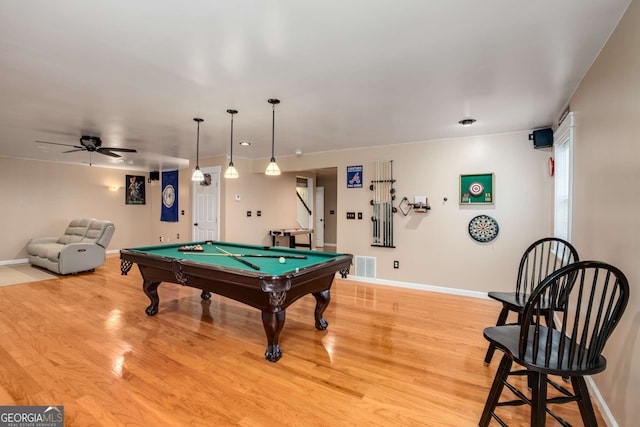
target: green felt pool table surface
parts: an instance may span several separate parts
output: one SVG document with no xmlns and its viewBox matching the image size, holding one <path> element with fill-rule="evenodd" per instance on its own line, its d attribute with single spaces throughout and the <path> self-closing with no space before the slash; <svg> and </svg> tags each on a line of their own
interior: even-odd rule
<svg viewBox="0 0 640 427">
<path fill-rule="evenodd" d="M 151 246 L 128 249 L 137 252 L 164 257 L 175 258 L 216 266 L 251 271 L 259 271 L 264 274 L 275 275 L 281 275 L 334 259 L 342 256 L 342 254 L 275 247 L 230 243 L 217 241 L 208 243 L 204 241 L 178 244 Z M 305 257 L 305 259 L 285 258 L 285 263 L 280 263 L 279 258 L 253 257 L 241 257 L 260 268 L 256 270 L 232 257 L 225 255 L 223 250 L 233 254 L 248 255 L 288 256 Z M 180 251 L 179 247 L 199 245 L 205 250 L 202 252 L 188 252 Z"/>
</svg>

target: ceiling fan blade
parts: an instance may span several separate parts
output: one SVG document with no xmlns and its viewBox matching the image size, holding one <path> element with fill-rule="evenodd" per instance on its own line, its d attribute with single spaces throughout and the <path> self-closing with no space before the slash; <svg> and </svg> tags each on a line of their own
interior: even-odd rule
<svg viewBox="0 0 640 427">
<path fill-rule="evenodd" d="M 96 150 L 98 153 L 116 158 L 120 158 L 121 156 L 117 154 L 107 150 L 103 149 L 101 150 Z"/>
<path fill-rule="evenodd" d="M 97 151 L 107 150 L 108 151 L 127 152 L 131 153 L 135 153 L 138 151 L 134 149 L 125 148 L 109 147 L 100 147 L 96 149 L 98 150 Z"/>
<path fill-rule="evenodd" d="M 65 151 L 62 153 L 68 153 L 81 151 L 85 151 L 87 149 L 83 148 L 77 148 L 77 149 Z"/>
<path fill-rule="evenodd" d="M 81 147 L 76 145 L 59 143 L 43 141 L 36 140 L 35 142 L 40 143 L 56 145 L 73 147 L 78 148 L 83 148 Z"/>
</svg>

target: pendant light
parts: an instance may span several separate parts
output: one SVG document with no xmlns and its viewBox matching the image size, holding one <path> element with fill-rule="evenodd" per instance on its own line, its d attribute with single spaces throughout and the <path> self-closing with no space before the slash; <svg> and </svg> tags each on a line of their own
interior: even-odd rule
<svg viewBox="0 0 640 427">
<path fill-rule="evenodd" d="M 197 122 L 197 147 L 196 162 L 196 166 L 192 176 L 192 181 L 199 182 L 205 181 L 204 180 L 204 176 L 200 170 L 199 165 L 199 131 L 200 123 L 204 120 L 201 118 L 194 118 L 193 120 Z"/>
<path fill-rule="evenodd" d="M 272 106 L 272 154 L 270 162 L 265 171 L 265 174 L 271 176 L 276 176 L 282 174 L 275 160 L 274 153 L 274 140 L 275 118 L 275 106 L 281 102 L 277 99 L 269 99 L 268 101 Z"/>
<path fill-rule="evenodd" d="M 230 149 L 230 161 L 227 169 L 224 174 L 224 178 L 231 179 L 235 179 L 239 177 L 239 175 L 233 163 L 233 116 L 239 112 L 236 110 L 228 109 L 227 113 L 231 114 L 231 126 Z"/>
</svg>

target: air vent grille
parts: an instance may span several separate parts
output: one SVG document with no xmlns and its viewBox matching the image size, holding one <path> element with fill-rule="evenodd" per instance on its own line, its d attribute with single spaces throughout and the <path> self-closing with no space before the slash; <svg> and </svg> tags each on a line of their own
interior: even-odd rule
<svg viewBox="0 0 640 427">
<path fill-rule="evenodd" d="M 376 278 L 376 258 L 374 257 L 356 256 L 355 258 L 356 276 L 363 277 L 372 278 Z"/>
</svg>

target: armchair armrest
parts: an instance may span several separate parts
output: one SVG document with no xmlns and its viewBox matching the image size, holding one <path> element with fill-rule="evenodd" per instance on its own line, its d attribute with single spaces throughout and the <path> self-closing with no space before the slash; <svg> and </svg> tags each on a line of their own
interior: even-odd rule
<svg viewBox="0 0 640 427">
<path fill-rule="evenodd" d="M 106 250 L 100 246 L 94 243 L 72 243 L 65 246 L 61 251 L 59 257 L 59 266 L 60 274 L 65 274 L 91 270 L 104 264 L 106 254 Z"/>
</svg>

